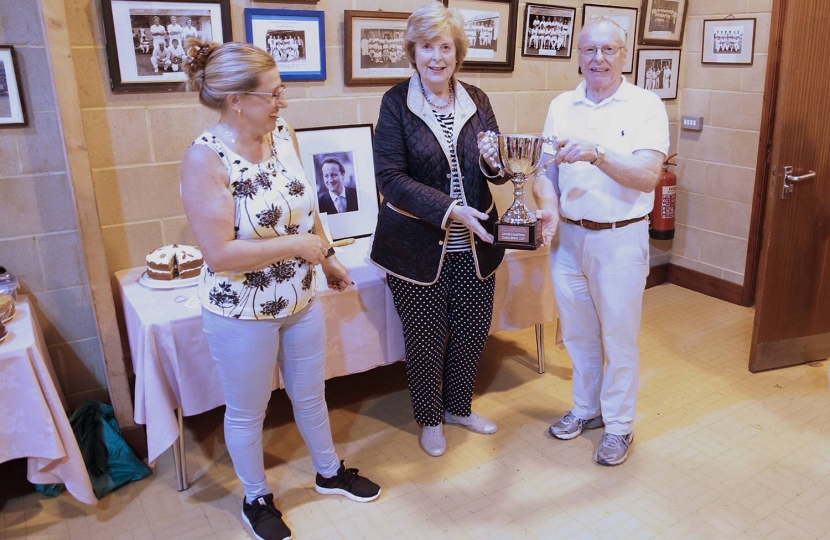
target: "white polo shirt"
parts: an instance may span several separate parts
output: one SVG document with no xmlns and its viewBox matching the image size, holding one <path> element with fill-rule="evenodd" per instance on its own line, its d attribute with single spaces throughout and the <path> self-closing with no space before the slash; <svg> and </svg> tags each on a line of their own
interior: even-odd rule
<svg viewBox="0 0 830 540">
<path fill-rule="evenodd" d="M 598 144 L 611 151 L 628 155 L 638 150 L 655 150 L 667 157 L 669 148 L 669 130 L 667 113 L 662 100 L 654 93 L 640 88 L 624 81 L 613 95 L 597 105 L 586 97 L 584 80 L 574 91 L 562 93 L 551 102 L 544 126 L 544 136 L 575 137 Z M 654 192 L 646 193 L 620 185 L 598 168 L 587 162 L 559 165 L 560 213 L 571 219 L 586 219 L 598 222 L 616 222 L 643 216 L 653 210 Z M 545 145 L 544 152 L 554 156 L 553 147 Z"/>
</svg>

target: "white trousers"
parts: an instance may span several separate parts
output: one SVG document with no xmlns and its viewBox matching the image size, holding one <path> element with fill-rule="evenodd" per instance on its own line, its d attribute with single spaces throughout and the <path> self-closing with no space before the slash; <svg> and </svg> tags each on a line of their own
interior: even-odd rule
<svg viewBox="0 0 830 540">
<path fill-rule="evenodd" d="M 269 492 L 264 468 L 263 425 L 280 348 L 279 363 L 298 428 L 309 450 L 315 470 L 325 477 L 336 476 L 340 463 L 333 444 L 325 394 L 325 322 L 319 300 L 315 300 L 300 312 L 284 318 L 263 320 L 241 320 L 215 314 L 203 309 L 202 318 L 211 353 L 218 367 L 226 402 L 224 425 L 226 443 L 235 471 L 243 486 L 248 502 Z"/>
<path fill-rule="evenodd" d="M 573 363 L 573 414 L 579 418 L 589 419 L 601 414 L 608 433 L 626 435 L 632 431 L 639 377 L 639 352 L 637 342 L 641 321 L 642 299 L 649 267 L 648 221 L 644 220 L 621 228 L 594 231 L 564 222 L 560 225 L 559 243 L 552 251 L 551 268 L 563 339 Z"/>
</svg>

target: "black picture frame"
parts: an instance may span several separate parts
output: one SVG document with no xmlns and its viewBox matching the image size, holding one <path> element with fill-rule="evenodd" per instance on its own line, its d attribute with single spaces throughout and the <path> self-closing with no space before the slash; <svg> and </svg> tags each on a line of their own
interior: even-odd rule
<svg viewBox="0 0 830 540">
<path fill-rule="evenodd" d="M 255 45 L 270 53 L 277 63 L 282 81 L 321 81 L 326 79 L 326 59 L 324 11 L 301 10 L 245 8 L 244 13 L 246 32 L 246 41 Z"/>
<path fill-rule="evenodd" d="M 701 64 L 745 65 L 752 65 L 754 60 L 754 50 L 756 22 L 755 18 L 707 19 L 703 21 Z M 722 33 L 724 38 L 719 39 Z"/>
<path fill-rule="evenodd" d="M 640 87 L 653 92 L 665 101 L 677 99 L 678 95 L 681 49 L 639 49 L 637 56 L 637 70 L 636 85 Z"/>
<path fill-rule="evenodd" d="M 575 8 L 542 4 L 527 3 L 524 16 L 521 54 L 526 57 L 543 58 L 571 58 L 573 46 L 576 12 Z"/>
<path fill-rule="evenodd" d="M 0 128 L 7 127 L 23 127 L 28 126 L 28 119 L 23 92 L 18 60 L 13 45 L 0 45 Z"/>
<path fill-rule="evenodd" d="M 162 92 L 183 91 L 186 76 L 182 68 L 187 58 L 186 54 L 179 56 L 174 49 L 168 60 L 163 57 L 152 61 L 163 41 L 165 51 L 177 40 L 179 48 L 184 49 L 183 41 L 191 35 L 210 41 L 223 43 L 232 39 L 230 0 L 184 0 L 148 2 L 144 0 L 101 0 L 102 12 L 111 87 L 114 93 L 139 92 Z M 191 26 L 186 25 L 188 20 L 192 21 Z"/>
<path fill-rule="evenodd" d="M 373 154 L 373 124 L 355 124 L 306 128 L 299 128 L 295 130 L 300 151 L 300 157 L 309 182 L 315 187 L 321 218 L 328 227 L 332 240 L 361 237 L 373 234 L 376 226 L 379 206 L 379 194 L 376 187 Z M 328 191 L 324 184 L 323 175 L 324 162 L 334 157 L 341 165 L 344 170 L 342 184 L 347 187 L 353 187 L 356 191 L 356 208 L 348 209 L 342 213 L 335 211 L 326 212 L 320 202 L 320 197 L 328 196 Z"/>
<path fill-rule="evenodd" d="M 444 4 L 451 8 L 459 9 L 464 17 L 472 46 L 470 47 L 462 65 L 461 71 L 472 72 L 513 72 L 515 63 L 516 34 L 518 14 L 518 0 L 443 0 Z"/>
<path fill-rule="evenodd" d="M 377 85 L 388 86 L 396 84 L 411 77 L 413 70 L 403 48 L 404 44 L 403 39 L 410 13 L 400 12 L 346 10 L 344 16 L 344 33 L 345 67 L 344 82 L 346 86 L 358 86 Z M 381 39 L 392 44 L 391 53 L 384 54 L 382 47 L 376 40 Z"/>
<path fill-rule="evenodd" d="M 626 7 L 590 4 L 584 4 L 582 25 L 584 26 L 586 21 L 595 16 L 602 16 L 613 20 L 619 24 L 626 31 L 626 56 L 622 73 L 627 74 L 633 73 L 634 67 L 634 54 L 636 42 L 637 22 L 638 9 Z"/>
<path fill-rule="evenodd" d="M 649 45 L 658 45 L 670 47 L 680 47 L 682 43 L 688 4 L 688 0 L 643 0 L 642 2 L 638 40 L 638 44 Z"/>
</svg>

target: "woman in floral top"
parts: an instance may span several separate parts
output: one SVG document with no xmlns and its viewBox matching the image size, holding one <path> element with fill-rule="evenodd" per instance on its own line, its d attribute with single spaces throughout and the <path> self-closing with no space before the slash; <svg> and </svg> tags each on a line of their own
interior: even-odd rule
<svg viewBox="0 0 830 540">
<path fill-rule="evenodd" d="M 347 269 L 337 260 L 323 235 L 315 207 L 315 194 L 302 169 L 293 131 L 277 113 L 287 106 L 284 87 L 272 56 L 254 46 L 230 42 L 222 45 L 189 40 L 188 84 L 199 92 L 200 103 L 219 112 L 219 122 L 197 138 L 186 151 L 181 166 L 182 195 L 188 220 L 206 262 L 197 291 L 203 308 L 203 325 L 223 384 L 226 405 L 225 438 L 237 475 L 244 486 L 243 518 L 258 538 L 282 540 L 291 536 L 268 490 L 263 460 L 262 427 L 280 347 L 279 362 L 298 428 L 308 446 L 316 473 L 315 489 L 322 494 L 341 494 L 360 503 L 376 499 L 381 488 L 342 463 L 334 450 L 324 393 L 325 325 L 317 293 L 316 265 L 321 265 L 329 287 L 341 291 L 351 284 Z"/>
</svg>

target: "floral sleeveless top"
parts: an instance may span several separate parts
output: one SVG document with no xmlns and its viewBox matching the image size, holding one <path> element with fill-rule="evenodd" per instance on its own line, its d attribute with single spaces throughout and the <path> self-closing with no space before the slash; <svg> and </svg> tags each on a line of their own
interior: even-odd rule
<svg viewBox="0 0 830 540">
<path fill-rule="evenodd" d="M 314 222 L 315 194 L 306 177 L 284 120 L 279 119 L 272 136 L 272 155 L 267 161 L 256 164 L 237 154 L 209 132 L 205 132 L 192 143 L 207 146 L 218 155 L 224 164 L 229 177 L 229 188 L 235 203 L 234 217 L 235 239 L 265 239 L 293 234 L 315 232 Z M 209 311 L 220 315 L 242 319 L 264 319 L 285 317 L 300 311 L 317 295 L 316 267 L 301 258 L 297 257 L 276 262 L 266 267 L 245 272 L 214 272 L 205 264 L 199 279 L 198 297 L 202 306 Z"/>
</svg>

